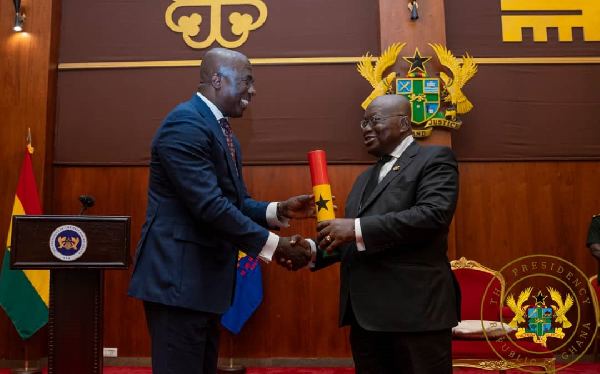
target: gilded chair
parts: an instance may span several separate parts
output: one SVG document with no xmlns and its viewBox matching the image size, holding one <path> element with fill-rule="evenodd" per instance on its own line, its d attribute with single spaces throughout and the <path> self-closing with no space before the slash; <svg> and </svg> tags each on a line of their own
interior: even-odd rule
<svg viewBox="0 0 600 374">
<path fill-rule="evenodd" d="M 595 276 L 590 277 L 588 283 L 592 296 L 594 311 L 596 318 L 596 322 L 597 330 L 594 344 L 593 353 L 593 358 L 595 362 L 596 359 L 600 337 L 600 305 L 599 301 L 600 297 L 600 287 L 597 281 L 597 275 L 593 275 Z"/>
<path fill-rule="evenodd" d="M 546 373 L 555 373 L 555 359 L 553 355 L 547 348 L 533 342 L 519 342 L 519 346 L 526 350 L 536 352 L 535 355 L 521 351 L 517 348 L 513 358 L 501 359 L 490 346 L 487 337 L 496 351 L 500 353 L 507 344 L 501 340 L 508 340 L 506 335 L 512 329 L 500 321 L 500 316 L 506 318 L 511 309 L 506 307 L 501 314 L 499 305 L 491 303 L 484 303 L 482 308 L 482 300 L 490 300 L 493 292 L 496 300 L 504 300 L 505 286 L 505 280 L 500 273 L 484 266 L 477 262 L 462 257 L 458 260 L 451 261 L 451 268 L 459 283 L 462 295 L 461 314 L 462 321 L 457 328 L 453 329 L 452 348 L 452 361 L 454 367 L 467 367 L 503 373 L 507 370 L 522 367 L 542 367 Z M 463 326 L 479 326 L 479 331 L 469 331 L 469 327 L 463 329 Z M 485 334 L 482 325 L 482 320 L 490 322 L 484 322 Z"/>
</svg>

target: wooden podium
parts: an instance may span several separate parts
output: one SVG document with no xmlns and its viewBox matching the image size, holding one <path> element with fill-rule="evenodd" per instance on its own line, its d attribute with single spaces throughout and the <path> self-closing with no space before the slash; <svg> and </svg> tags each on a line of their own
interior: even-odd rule
<svg viewBox="0 0 600 374">
<path fill-rule="evenodd" d="M 130 217 L 96 216 L 13 216 L 12 247 L 10 253 L 11 269 L 50 269 L 50 297 L 48 331 L 48 374 L 103 374 L 103 318 L 104 296 L 104 269 L 128 269 L 129 264 L 130 224 Z"/>
</svg>

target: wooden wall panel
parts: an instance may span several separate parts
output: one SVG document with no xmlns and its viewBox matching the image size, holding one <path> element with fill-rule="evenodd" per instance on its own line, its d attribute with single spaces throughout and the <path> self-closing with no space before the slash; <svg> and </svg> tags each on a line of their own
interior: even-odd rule
<svg viewBox="0 0 600 374">
<path fill-rule="evenodd" d="M 598 268 L 585 245 L 587 231 L 592 215 L 600 213 L 600 196 L 598 192 L 600 184 L 600 162 L 532 162 L 460 163 L 460 193 L 458 209 L 455 218 L 457 237 L 457 257 L 464 256 L 481 262 L 487 266 L 497 269 L 519 256 L 541 253 L 559 256 L 573 263 L 588 275 L 594 275 Z"/>
<path fill-rule="evenodd" d="M 529 163 L 460 163 L 460 198 L 455 220 L 456 257 L 465 256 L 497 270 L 520 255 L 542 253 L 560 256 L 572 262 L 587 274 L 592 275 L 598 268 L 585 246 L 587 228 L 592 214 L 600 213 L 600 197 L 596 189 L 600 182 L 600 162 L 533 162 Z M 233 357 L 265 358 L 278 357 L 349 357 L 348 330 L 337 328 L 339 269 L 338 265 L 314 274 L 308 271 L 288 272 L 278 266 L 262 264 L 264 300 L 237 337 L 225 332 L 222 338 L 221 357 L 229 357 L 233 337 Z M 96 199 L 96 205 L 88 211 L 94 215 L 132 215 L 132 256 L 138 239 L 145 212 L 148 169 L 143 167 L 122 168 L 116 167 L 74 168 L 56 168 L 55 183 L 55 213 L 72 214 L 79 211 L 78 195 L 91 193 Z M 108 271 L 106 277 L 105 346 L 118 347 L 120 357 L 150 357 L 150 345 L 141 302 L 125 296 L 131 271 Z M 310 193 L 311 185 L 307 166 L 290 166 L 264 167 L 244 167 L 246 184 L 254 198 L 264 200 L 280 200 L 296 194 Z M 366 166 L 330 166 L 330 178 L 338 209 L 337 216 L 342 217 L 346 197 L 356 177 Z M 315 221 L 295 221 L 291 228 L 280 231 L 281 235 L 301 234 L 306 237 L 315 235 Z"/>
<path fill-rule="evenodd" d="M 48 201 L 52 198 L 50 180 L 54 126 L 52 121 L 54 110 L 54 92 L 55 88 L 57 39 L 52 36 L 52 30 L 58 30 L 59 26 L 60 0 L 24 0 L 21 5 L 27 16 L 23 33 L 15 33 L 12 29 L 15 17 L 15 11 L 12 1 L 0 1 L 0 138 L 2 142 L 0 150 L 0 232 L 1 253 L 0 260 L 3 256 L 16 188 L 25 153 L 27 129 L 31 128 L 35 150 L 33 157 L 33 166 L 42 203 L 46 213 L 49 209 Z M 24 355 L 24 344 L 5 313 L 0 311 L 0 359 L 22 359 Z M 28 341 L 30 358 L 43 357 L 46 353 L 46 331 L 45 327 Z"/>
</svg>

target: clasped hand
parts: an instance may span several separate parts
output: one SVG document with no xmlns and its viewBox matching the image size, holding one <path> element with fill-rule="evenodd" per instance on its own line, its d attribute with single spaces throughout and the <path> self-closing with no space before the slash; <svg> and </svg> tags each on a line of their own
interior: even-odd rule
<svg viewBox="0 0 600 374">
<path fill-rule="evenodd" d="M 355 219 L 336 219 L 320 222 L 317 226 L 318 233 L 317 238 L 319 248 L 328 252 L 332 251 L 343 244 L 356 241 L 355 228 Z"/>
<path fill-rule="evenodd" d="M 296 234 L 291 237 L 280 237 L 278 245 L 273 257 L 276 262 L 280 265 L 294 271 L 307 266 L 311 260 L 312 256 L 310 244 L 307 240 L 303 239 L 300 235 Z"/>
</svg>

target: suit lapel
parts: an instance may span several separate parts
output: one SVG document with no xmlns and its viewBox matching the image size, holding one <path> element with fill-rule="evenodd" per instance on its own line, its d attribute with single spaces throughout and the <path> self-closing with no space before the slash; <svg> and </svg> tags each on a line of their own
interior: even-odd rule
<svg viewBox="0 0 600 374">
<path fill-rule="evenodd" d="M 358 217 L 363 212 L 365 208 L 369 206 L 390 183 L 393 180 L 402 173 L 407 166 L 412 162 L 414 157 L 420 148 L 419 144 L 415 140 L 409 147 L 403 152 L 401 156 L 394 164 L 392 168 L 375 188 L 373 192 L 366 202 L 361 206 L 359 206 Z M 361 190 L 361 197 L 366 185 L 367 181 L 365 181 Z"/>
<path fill-rule="evenodd" d="M 369 168 L 365 171 L 363 175 L 365 176 L 362 181 L 358 197 L 358 202 L 356 205 L 357 209 L 356 213 L 356 217 L 362 210 L 363 206 L 361 202 L 364 193 L 369 180 L 369 177 L 373 172 L 374 167 L 375 169 L 376 163 Z"/>
<path fill-rule="evenodd" d="M 242 167 L 241 152 L 241 147 L 237 138 L 235 134 L 232 134 L 233 138 L 235 151 L 236 161 L 238 167 L 237 170 L 233 162 L 229 162 L 229 167 L 235 182 L 236 188 L 238 193 L 239 201 L 244 201 L 245 191 L 243 187 Z M 231 156 L 228 146 L 225 151 Z M 231 160 L 231 157 L 228 157 L 228 160 Z"/>
<path fill-rule="evenodd" d="M 238 195 L 242 196 L 242 188 L 237 171 L 224 135 L 221 126 L 210 109 L 197 94 L 193 95 L 191 102 L 197 109 L 200 115 L 204 118 L 215 135 L 215 137 L 220 145 L 225 151 L 227 163 L 235 184 Z M 240 150 L 234 134 L 234 141 L 236 149 L 236 158 L 239 158 Z M 238 163 L 241 169 L 241 162 Z"/>
</svg>

